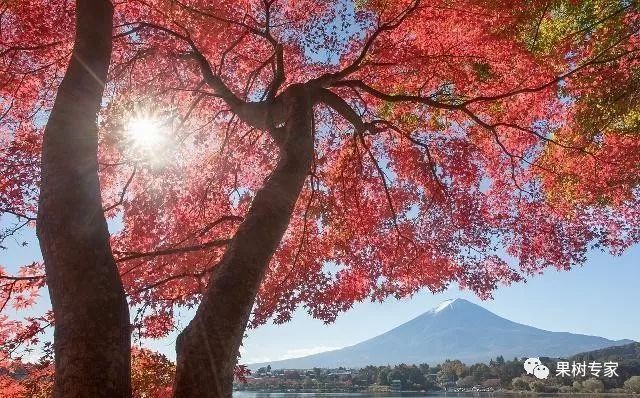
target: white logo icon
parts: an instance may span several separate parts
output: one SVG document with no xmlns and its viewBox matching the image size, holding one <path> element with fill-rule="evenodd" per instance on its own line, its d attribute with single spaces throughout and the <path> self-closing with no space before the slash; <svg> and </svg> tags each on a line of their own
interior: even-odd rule
<svg viewBox="0 0 640 398">
<path fill-rule="evenodd" d="M 527 374 L 533 374 L 536 378 L 541 379 L 547 379 L 549 372 L 549 368 L 542 364 L 542 363 L 538 357 L 528 358 L 524 363 L 524 368 Z"/>
<path fill-rule="evenodd" d="M 534 370 L 537 366 L 542 365 L 542 363 L 539 358 L 535 357 L 534 358 L 530 358 L 525 361 L 524 364 L 524 369 L 526 370 L 527 374 L 533 374 Z"/>
<path fill-rule="evenodd" d="M 548 376 L 550 372 L 548 368 L 544 365 L 537 365 L 533 372 L 535 377 L 539 379 L 547 379 Z"/>
</svg>

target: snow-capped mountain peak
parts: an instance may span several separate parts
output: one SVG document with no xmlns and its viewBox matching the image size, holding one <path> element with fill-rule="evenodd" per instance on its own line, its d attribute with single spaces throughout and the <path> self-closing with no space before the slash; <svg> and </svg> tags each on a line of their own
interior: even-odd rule
<svg viewBox="0 0 640 398">
<path fill-rule="evenodd" d="M 439 313 L 440 312 L 451 306 L 452 304 L 458 300 L 459 299 L 449 299 L 444 301 L 437 306 L 432 309 L 431 312 L 435 313 Z"/>
<path fill-rule="evenodd" d="M 510 321 L 476 304 L 463 299 L 454 299 L 445 301 L 415 318 L 387 332 L 352 346 L 304 357 L 271 362 L 272 368 L 297 368 L 301 369 L 317 367 L 331 368 L 340 366 L 359 367 L 368 365 L 407 364 L 428 363 L 434 365 L 449 359 L 459 359 L 466 363 L 485 362 L 502 354 L 505 358 L 546 356 L 553 357 L 567 357 L 576 353 L 618 345 L 627 344 L 630 340 L 613 341 L 601 337 L 561 332 L 548 331 Z M 265 364 L 255 364 L 251 367 L 267 366 Z"/>
</svg>

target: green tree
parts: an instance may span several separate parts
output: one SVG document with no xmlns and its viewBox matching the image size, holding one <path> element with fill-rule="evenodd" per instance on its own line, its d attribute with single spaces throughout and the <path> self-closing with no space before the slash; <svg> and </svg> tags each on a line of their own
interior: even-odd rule
<svg viewBox="0 0 640 398">
<path fill-rule="evenodd" d="M 598 379 L 592 378 L 586 380 L 582 382 L 582 387 L 585 392 L 589 392 L 598 393 L 604 392 L 604 385 L 602 381 Z"/>
<path fill-rule="evenodd" d="M 484 363 L 477 363 L 469 366 L 469 374 L 475 377 L 477 381 L 482 381 L 492 377 L 492 369 Z"/>
<path fill-rule="evenodd" d="M 517 377 L 512 380 L 512 385 L 515 390 L 519 390 L 521 391 L 528 390 L 529 388 L 529 383 L 524 379 L 520 377 Z"/>
<path fill-rule="evenodd" d="M 635 393 L 640 393 L 640 376 L 632 376 L 632 377 L 625 381 L 624 384 L 625 389 Z"/>
<path fill-rule="evenodd" d="M 426 385 L 426 379 L 422 371 L 416 366 L 412 365 L 404 369 L 406 380 L 414 387 L 424 388 Z"/>
<path fill-rule="evenodd" d="M 516 359 L 512 361 L 508 361 L 504 363 L 504 365 L 497 368 L 497 375 L 501 380 L 501 381 L 504 386 L 508 386 L 514 378 L 522 375 L 523 371 L 523 362 Z"/>
<path fill-rule="evenodd" d="M 578 392 L 583 390 L 583 386 L 581 382 L 577 380 L 573 382 L 573 389 L 577 392 Z"/>
<path fill-rule="evenodd" d="M 384 385 L 389 385 L 388 377 L 391 372 L 391 371 L 390 367 L 386 366 L 388 367 L 381 367 L 379 370 L 377 380 L 377 384 Z"/>
<path fill-rule="evenodd" d="M 374 366 L 370 365 L 363 368 L 359 371 L 360 379 L 368 385 L 372 384 L 376 382 L 378 377 L 378 368 Z"/>
<path fill-rule="evenodd" d="M 529 383 L 529 388 L 531 391 L 538 392 L 544 392 L 546 387 L 544 383 L 538 380 L 535 380 Z"/>
</svg>

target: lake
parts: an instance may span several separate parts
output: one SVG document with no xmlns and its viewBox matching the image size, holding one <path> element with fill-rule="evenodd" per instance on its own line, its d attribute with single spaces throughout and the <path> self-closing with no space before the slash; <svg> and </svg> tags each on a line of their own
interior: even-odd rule
<svg viewBox="0 0 640 398">
<path fill-rule="evenodd" d="M 241 391 L 235 391 L 232 398 L 335 398 L 418 398 L 422 398 L 426 397 L 433 398 L 477 397 L 481 398 L 500 397 L 507 397 L 511 398 L 520 397 L 532 397 L 536 396 L 549 397 L 594 398 L 600 398 L 629 397 L 629 395 L 608 393 L 606 394 L 591 394 L 585 393 L 563 394 L 552 394 L 546 393 L 532 394 L 511 394 L 502 392 L 488 393 L 459 393 L 453 392 L 447 393 L 435 392 L 431 393 L 411 392 L 387 392 L 371 393 L 367 392 L 359 393 L 317 393 L 313 392 L 307 393 L 285 392 L 263 392 Z"/>
<path fill-rule="evenodd" d="M 275 392 L 234 391 L 233 398 L 331 398 L 335 397 L 342 398 L 391 398 L 395 397 L 400 398 L 424 397 L 441 398 L 451 398 L 457 396 L 457 393 L 444 394 L 440 393 L 403 392 L 376 392 L 378 393 L 364 392 L 360 393 L 356 392 L 352 393 L 346 392 L 343 393 L 339 392 L 316 393 L 316 392 L 301 393 L 297 392 L 283 392 L 281 393 Z M 488 396 L 492 394 L 484 394 Z"/>
</svg>

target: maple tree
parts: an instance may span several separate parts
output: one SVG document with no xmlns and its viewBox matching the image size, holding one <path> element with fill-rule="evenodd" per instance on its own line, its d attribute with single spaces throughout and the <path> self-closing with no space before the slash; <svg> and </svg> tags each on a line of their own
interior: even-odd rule
<svg viewBox="0 0 640 398">
<path fill-rule="evenodd" d="M 99 377 L 129 373 L 125 295 L 135 309 L 133 333 L 140 338 L 162 338 L 176 327 L 176 308 L 197 306 L 196 316 L 178 338 L 174 396 L 229 396 L 238 352 L 247 323 L 286 322 L 301 305 L 313 316 L 328 322 L 360 300 L 408 296 L 424 288 L 438 293 L 454 282 L 486 299 L 498 285 L 522 280 L 549 267 L 568 269 L 584 262 L 587 251 L 595 246 L 618 254 L 639 240 L 640 124 L 638 46 L 640 23 L 636 2 L 607 0 L 530 0 L 379 1 L 255 0 L 234 1 L 170 0 L 125 1 L 87 12 L 90 27 L 99 19 L 104 47 L 87 45 L 79 22 L 73 47 L 75 5 L 67 2 L 14 0 L 2 2 L 0 169 L 0 211 L 13 217 L 0 239 L 7 239 L 37 221 L 47 270 L 37 263 L 24 266 L 16 274 L 1 270 L 2 308 L 29 308 L 46 282 L 53 298 L 53 312 L 70 314 L 90 306 L 114 309 L 85 315 L 106 336 L 86 344 L 98 354 L 110 345 L 113 358 L 92 358 L 115 369 Z M 20 349 L 38 344 L 43 329 L 55 323 L 56 332 L 83 326 L 50 312 L 20 320 L 3 315 L 0 321 L 3 361 L 11 361 Z M 67 374 L 77 378 L 90 361 L 72 347 L 78 366 Z M 86 272 L 69 272 L 74 261 L 101 270 L 88 281 Z M 64 74 L 69 81 L 74 67 L 81 78 L 65 97 Z M 82 286 L 83 295 L 71 297 L 58 281 Z M 122 228 L 108 237 L 104 216 Z M 90 87 L 87 100 L 74 99 L 78 87 Z M 57 122 L 63 138 L 46 142 Z M 90 219 L 92 239 L 77 237 Z M 61 331 L 57 345 L 75 342 Z M 86 69 L 85 55 L 102 62 Z M 78 14 L 94 2 L 78 0 Z M 90 190 L 75 189 L 79 178 Z M 83 117 L 69 117 L 68 107 Z M 62 116 L 55 119 L 55 100 Z"/>
<path fill-rule="evenodd" d="M 132 350 L 131 367 L 132 398 L 161 398 L 170 396 L 171 387 L 175 370 L 175 365 L 163 355 L 144 349 L 136 348 Z M 6 364 L 2 367 L 8 373 L 0 375 L 0 390 L 3 394 L 3 398 L 20 398 L 24 397 L 35 398 L 44 398 L 52 396 L 54 385 L 54 369 L 50 360 L 44 360 L 34 364 L 24 364 L 16 361 Z"/>
</svg>

